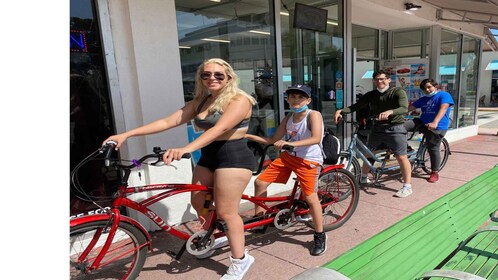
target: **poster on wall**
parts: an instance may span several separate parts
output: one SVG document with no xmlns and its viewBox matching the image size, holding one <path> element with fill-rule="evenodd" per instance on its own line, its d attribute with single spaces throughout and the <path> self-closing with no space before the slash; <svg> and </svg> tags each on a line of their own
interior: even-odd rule
<svg viewBox="0 0 498 280">
<path fill-rule="evenodd" d="M 402 88 L 406 91 L 408 96 L 409 102 L 413 102 L 423 96 L 423 93 L 419 86 L 422 80 L 427 78 L 428 72 L 428 61 L 426 60 L 415 61 L 407 60 L 398 60 L 396 61 L 386 61 L 382 69 L 390 73 L 391 77 L 391 82 L 390 86 L 398 87 Z"/>
</svg>

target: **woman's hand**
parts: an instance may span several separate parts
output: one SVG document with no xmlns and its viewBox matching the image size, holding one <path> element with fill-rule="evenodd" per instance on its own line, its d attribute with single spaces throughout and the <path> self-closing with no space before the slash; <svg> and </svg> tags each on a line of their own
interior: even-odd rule
<svg viewBox="0 0 498 280">
<path fill-rule="evenodd" d="M 128 137 L 123 134 L 116 134 L 118 135 L 113 135 L 107 138 L 107 139 L 103 141 L 102 145 L 105 145 L 107 142 L 112 141 L 116 142 L 117 144 L 115 148 L 115 150 L 118 150 L 121 146 L 126 140 Z"/>
<path fill-rule="evenodd" d="M 171 148 L 166 151 L 163 156 L 163 162 L 167 165 L 169 166 L 173 160 L 181 160 L 183 155 L 190 152 L 185 149 L 186 148 Z"/>
</svg>

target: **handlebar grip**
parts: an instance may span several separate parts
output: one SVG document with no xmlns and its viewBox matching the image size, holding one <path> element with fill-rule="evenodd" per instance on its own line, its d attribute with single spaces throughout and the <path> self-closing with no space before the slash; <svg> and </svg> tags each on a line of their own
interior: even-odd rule
<svg viewBox="0 0 498 280">
<path fill-rule="evenodd" d="M 110 156 L 114 148 L 117 144 L 117 142 L 111 140 L 107 142 L 106 143 L 105 145 L 107 148 L 105 155 L 105 166 L 108 167 L 111 165 Z"/>
<path fill-rule="evenodd" d="M 184 159 L 190 159 L 191 157 L 191 153 L 185 153 L 187 154 L 183 154 L 182 157 Z"/>
<path fill-rule="evenodd" d="M 292 151 L 294 150 L 294 146 L 289 145 L 285 144 L 287 145 L 284 145 L 283 144 L 282 149 L 289 151 L 293 152 Z"/>
</svg>

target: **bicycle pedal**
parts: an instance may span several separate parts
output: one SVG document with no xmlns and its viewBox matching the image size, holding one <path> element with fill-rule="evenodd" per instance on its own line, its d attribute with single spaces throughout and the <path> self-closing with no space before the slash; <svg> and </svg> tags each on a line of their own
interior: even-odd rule
<svg viewBox="0 0 498 280">
<path fill-rule="evenodd" d="M 215 222 L 215 226 L 219 231 L 224 232 L 228 231 L 228 230 L 227 226 L 225 222 L 221 220 L 216 220 Z"/>
<path fill-rule="evenodd" d="M 263 225 L 265 226 L 260 226 L 252 228 L 247 231 L 249 231 L 253 233 L 260 234 L 262 234 L 266 232 L 268 228 L 268 225 Z"/>
<path fill-rule="evenodd" d="M 312 219 L 311 215 L 307 214 L 300 216 L 296 216 L 295 218 L 296 222 L 303 223 L 312 221 Z"/>
</svg>

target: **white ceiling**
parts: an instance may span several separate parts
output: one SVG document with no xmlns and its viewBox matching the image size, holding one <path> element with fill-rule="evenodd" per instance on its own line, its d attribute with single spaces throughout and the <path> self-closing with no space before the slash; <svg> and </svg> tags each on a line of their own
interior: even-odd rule
<svg viewBox="0 0 498 280">
<path fill-rule="evenodd" d="M 461 29 L 462 23 L 474 23 L 474 29 L 473 33 L 484 37 L 487 31 L 486 28 L 498 28 L 498 0 L 352 0 L 353 9 L 352 20 L 354 24 L 357 24 L 387 30 L 392 30 L 394 25 L 398 29 L 419 27 L 424 26 L 430 26 L 438 23 L 444 26 L 452 28 Z M 498 43 L 492 35 L 489 35 L 485 47 L 485 51 L 490 50 L 490 43 L 498 51 Z M 406 11 L 404 4 L 408 2 L 422 6 L 421 10 L 415 11 Z"/>
</svg>

